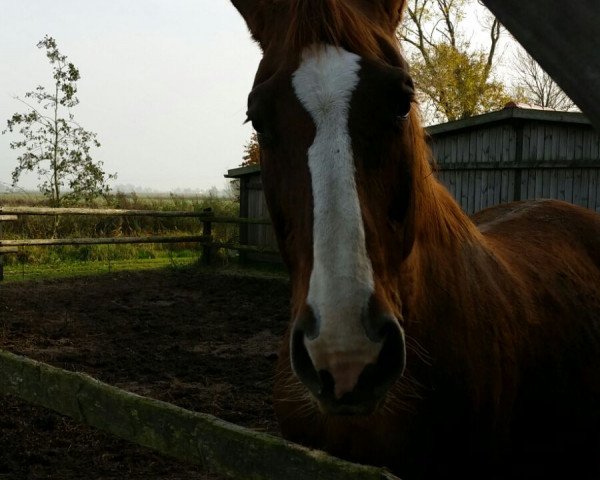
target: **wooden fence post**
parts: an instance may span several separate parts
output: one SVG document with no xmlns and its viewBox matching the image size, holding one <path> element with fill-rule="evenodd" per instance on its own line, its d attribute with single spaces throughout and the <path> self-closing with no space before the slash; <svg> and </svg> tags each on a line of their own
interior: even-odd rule
<svg viewBox="0 0 600 480">
<path fill-rule="evenodd" d="M 4 254 L 9 253 L 16 253 L 15 249 L 11 248 L 4 248 L 2 245 L 2 228 L 3 222 L 16 221 L 18 220 L 18 216 L 14 215 L 3 215 L 0 208 L 0 281 L 4 281 Z"/>
<path fill-rule="evenodd" d="M 2 251 L 0 248 L 0 282 L 4 280 L 4 256 Z M 0 219 L 0 244 L 2 240 L 2 222 Z"/>
<path fill-rule="evenodd" d="M 203 236 L 207 238 L 203 242 L 209 242 L 209 244 L 204 243 L 203 246 L 202 261 L 204 265 L 210 265 L 212 260 L 212 253 L 213 249 L 212 242 L 212 221 L 205 219 L 203 221 Z M 202 211 L 209 217 L 214 215 L 212 208 L 207 208 Z"/>
</svg>

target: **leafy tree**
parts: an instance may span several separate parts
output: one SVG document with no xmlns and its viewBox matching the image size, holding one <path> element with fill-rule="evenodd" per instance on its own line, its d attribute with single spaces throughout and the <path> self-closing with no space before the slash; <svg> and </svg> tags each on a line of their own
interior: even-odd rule
<svg viewBox="0 0 600 480">
<path fill-rule="evenodd" d="M 411 61 L 411 70 L 425 114 L 426 121 L 448 121 L 460 119 L 502 108 L 511 98 L 505 85 L 494 78 L 493 71 L 502 29 L 497 19 L 488 17 L 483 28 L 488 32 L 489 44 L 485 47 L 474 48 L 463 32 L 463 26 L 468 6 L 473 7 L 474 2 L 470 0 L 409 0 L 405 20 L 398 34 L 406 47 Z"/>
<path fill-rule="evenodd" d="M 532 56 L 522 49 L 518 49 L 514 56 L 513 68 L 515 80 L 515 86 L 521 93 L 527 103 L 536 106 L 561 111 L 571 111 L 577 109 L 576 105 L 542 68 L 535 60 Z"/>
<path fill-rule="evenodd" d="M 102 162 L 94 162 L 90 153 L 91 147 L 100 147 L 96 134 L 85 129 L 77 123 L 71 110 L 78 105 L 76 82 L 80 79 L 80 72 L 58 49 L 56 41 L 52 37 L 46 36 L 36 46 L 44 50 L 52 68 L 53 87 L 48 91 L 43 85 L 26 93 L 24 98 L 15 97 L 28 108 L 25 113 L 15 113 L 7 122 L 7 128 L 1 133 L 14 132 L 20 134 L 20 139 L 10 143 L 10 148 L 21 152 L 17 159 L 18 164 L 12 173 L 13 186 L 17 184 L 23 172 L 36 172 L 40 181 L 39 189 L 48 198 L 51 205 L 57 207 L 65 204 L 83 200 L 88 201 L 109 191 L 107 180 L 117 178 L 114 174 L 107 175 L 102 168 Z"/>
<path fill-rule="evenodd" d="M 244 149 L 244 154 L 242 158 L 241 166 L 243 167 L 253 165 L 260 165 L 260 147 L 258 141 L 257 133 L 253 132 L 249 141 L 245 144 Z"/>
</svg>

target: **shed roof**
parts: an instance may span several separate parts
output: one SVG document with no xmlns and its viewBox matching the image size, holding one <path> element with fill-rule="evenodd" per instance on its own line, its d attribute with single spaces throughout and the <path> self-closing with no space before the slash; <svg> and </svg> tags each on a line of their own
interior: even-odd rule
<svg viewBox="0 0 600 480">
<path fill-rule="evenodd" d="M 440 134 L 477 127 L 493 123 L 516 120 L 547 122 L 571 124 L 592 125 L 585 115 L 579 112 L 563 112 L 551 110 L 546 110 L 534 108 L 522 108 L 515 106 L 511 106 L 501 110 L 471 117 L 466 119 L 453 121 L 427 127 L 426 131 L 433 136 Z"/>
<path fill-rule="evenodd" d="M 227 175 L 226 173 L 225 178 L 239 178 L 252 173 L 257 173 L 261 171 L 260 165 L 252 165 L 248 166 L 232 169 L 228 170 Z"/>
</svg>

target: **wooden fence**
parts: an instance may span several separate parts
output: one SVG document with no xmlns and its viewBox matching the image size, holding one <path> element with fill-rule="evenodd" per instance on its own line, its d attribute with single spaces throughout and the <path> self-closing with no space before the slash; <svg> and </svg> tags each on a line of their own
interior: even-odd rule
<svg viewBox="0 0 600 480">
<path fill-rule="evenodd" d="M 355 464 L 337 459 L 319 451 L 311 450 L 270 435 L 250 430 L 224 421 L 210 415 L 192 412 L 167 403 L 139 396 L 100 382 L 86 375 L 63 370 L 0 350 L 0 394 L 16 396 L 28 402 L 39 405 L 132 442 L 182 460 L 202 465 L 204 470 L 231 478 L 262 480 L 339 480 L 399 480 L 385 469 Z"/>
<path fill-rule="evenodd" d="M 3 267 L 4 263 L 4 255 L 18 253 L 19 249 L 33 246 L 88 245 L 113 244 L 172 243 L 199 243 L 202 247 L 202 259 L 205 264 L 210 264 L 214 251 L 221 248 L 235 250 L 242 252 L 252 252 L 277 253 L 272 248 L 223 242 L 215 242 L 213 236 L 213 224 L 218 223 L 245 225 L 270 225 L 270 219 L 256 219 L 233 217 L 216 217 L 210 208 L 200 212 L 186 211 L 127 210 L 121 209 L 61 208 L 19 207 L 0 207 L 0 282 L 4 277 Z M 202 235 L 189 235 L 118 237 L 66 238 L 20 239 L 2 239 L 2 223 L 16 221 L 22 216 L 62 216 L 64 215 L 87 216 L 141 217 L 164 217 L 169 218 L 180 217 L 195 218 L 202 223 Z"/>
</svg>

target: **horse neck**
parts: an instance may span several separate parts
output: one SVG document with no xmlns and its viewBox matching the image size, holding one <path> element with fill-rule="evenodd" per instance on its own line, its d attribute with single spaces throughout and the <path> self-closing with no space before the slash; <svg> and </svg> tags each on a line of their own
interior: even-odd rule
<svg viewBox="0 0 600 480">
<path fill-rule="evenodd" d="M 401 290 L 408 289 L 406 295 L 419 305 L 431 305 L 436 299 L 435 292 L 441 289 L 446 292 L 456 292 L 456 286 L 476 278 L 471 275 L 468 280 L 464 278 L 465 274 L 479 269 L 481 265 L 488 262 L 491 258 L 489 249 L 480 232 L 446 189 L 438 181 L 433 174 L 432 169 L 425 155 L 417 161 L 414 177 L 414 195 L 410 221 L 414 241 L 412 251 L 402 265 Z"/>
</svg>

